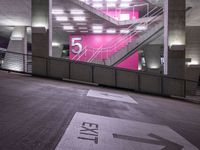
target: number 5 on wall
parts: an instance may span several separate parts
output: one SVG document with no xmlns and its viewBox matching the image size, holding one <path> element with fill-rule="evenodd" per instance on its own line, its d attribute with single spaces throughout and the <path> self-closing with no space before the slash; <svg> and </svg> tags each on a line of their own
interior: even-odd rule
<svg viewBox="0 0 200 150">
<path fill-rule="evenodd" d="M 79 42 L 83 39 L 81 38 L 77 37 L 79 38 L 72 38 L 72 44 L 71 42 L 72 49 L 72 53 L 76 54 L 80 54 L 81 53 L 83 49 L 82 48 L 82 44 Z M 77 49 L 74 48 L 77 47 Z"/>
</svg>

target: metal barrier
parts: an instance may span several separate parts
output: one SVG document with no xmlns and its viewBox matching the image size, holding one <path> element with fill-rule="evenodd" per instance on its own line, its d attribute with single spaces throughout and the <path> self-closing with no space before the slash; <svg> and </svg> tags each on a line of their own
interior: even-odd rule
<svg viewBox="0 0 200 150">
<path fill-rule="evenodd" d="M 139 92 L 160 95 L 165 96 L 186 97 L 187 93 L 191 95 L 191 91 L 198 85 L 198 82 L 182 79 L 175 78 L 167 76 L 153 74 L 127 70 L 125 69 L 117 68 L 101 65 L 94 64 L 83 62 L 71 61 L 66 59 L 49 57 L 47 58 L 23 54 L 11 52 L 4 52 L 5 54 L 0 59 L 1 60 L 0 69 L 25 73 L 41 76 L 59 79 L 65 79 L 93 83 L 101 85 L 131 90 Z"/>
</svg>

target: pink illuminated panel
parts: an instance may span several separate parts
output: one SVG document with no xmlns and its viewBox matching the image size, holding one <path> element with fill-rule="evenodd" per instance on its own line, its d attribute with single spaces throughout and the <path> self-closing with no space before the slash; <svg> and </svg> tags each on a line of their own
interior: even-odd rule
<svg viewBox="0 0 200 150">
<path fill-rule="evenodd" d="M 139 57 L 138 56 L 138 52 L 136 51 L 135 53 L 130 56 L 122 62 L 115 66 L 115 67 L 127 69 L 134 70 L 138 70 L 138 63 Z"/>
<path fill-rule="evenodd" d="M 86 34 L 84 35 L 71 35 L 70 38 L 70 59 L 74 58 L 76 61 L 77 59 L 80 61 L 85 61 L 89 60 L 92 56 L 92 55 L 96 54 L 95 60 L 96 59 L 101 59 L 99 60 L 105 59 L 109 57 L 125 46 L 131 41 L 135 38 L 122 35 L 118 35 L 98 34 L 99 35 L 91 34 Z M 76 58 L 73 56 L 78 55 Z M 84 56 L 83 54 L 84 52 Z"/>
<path fill-rule="evenodd" d="M 116 35 L 100 34 L 94 35 L 96 34 L 84 34 L 82 35 L 71 35 L 70 38 L 70 59 L 81 61 L 85 61 L 87 62 L 93 56 L 95 56 L 94 59 L 101 60 L 106 59 L 111 56 L 115 53 L 120 50 L 128 44 L 129 42 L 134 40 L 134 37 L 130 37 L 122 35 Z M 137 52 L 136 54 L 128 58 L 123 62 L 116 66 L 119 67 L 130 69 L 137 70 L 138 61 L 138 57 Z"/>
</svg>

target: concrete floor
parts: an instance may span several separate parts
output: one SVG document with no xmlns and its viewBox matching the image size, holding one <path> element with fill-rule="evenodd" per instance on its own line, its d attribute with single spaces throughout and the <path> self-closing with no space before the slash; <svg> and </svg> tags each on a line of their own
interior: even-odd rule
<svg viewBox="0 0 200 150">
<path fill-rule="evenodd" d="M 184 138 L 199 149 L 200 149 L 200 105 L 164 98 L 153 96 L 138 94 L 132 92 L 99 87 L 93 86 L 83 85 L 65 82 L 46 79 L 33 77 L 26 75 L 17 74 L 0 71 L 0 150 L 55 150 L 59 142 L 64 134 L 76 112 L 80 112 L 85 113 L 113 118 L 119 118 L 125 120 L 141 122 L 167 126 Z M 90 89 L 128 95 L 138 102 L 138 104 L 115 101 L 99 98 L 87 97 L 87 94 Z"/>
</svg>

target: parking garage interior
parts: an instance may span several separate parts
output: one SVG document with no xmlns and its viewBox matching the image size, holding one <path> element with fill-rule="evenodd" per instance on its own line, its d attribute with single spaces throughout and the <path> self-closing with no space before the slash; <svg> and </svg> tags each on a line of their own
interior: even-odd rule
<svg viewBox="0 0 200 150">
<path fill-rule="evenodd" d="M 200 137 L 199 119 L 200 87 L 200 20 L 199 14 L 200 10 L 200 2 L 196 0 L 67 0 L 0 0 L 0 137 L 0 149 L 5 150 L 113 150 L 195 150 L 200 149 L 199 141 Z"/>
</svg>

